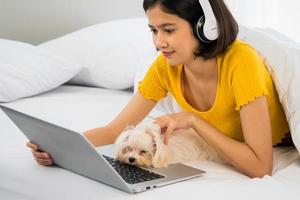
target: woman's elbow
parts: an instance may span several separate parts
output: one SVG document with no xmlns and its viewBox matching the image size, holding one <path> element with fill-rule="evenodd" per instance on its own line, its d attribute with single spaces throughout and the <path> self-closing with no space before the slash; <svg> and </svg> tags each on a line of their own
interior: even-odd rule
<svg viewBox="0 0 300 200">
<path fill-rule="evenodd" d="M 248 174 L 247 175 L 251 178 L 262 178 L 267 175 L 270 176 L 272 175 L 273 167 L 273 165 L 262 165 L 259 167 L 255 168 L 255 170 L 254 170 Z"/>
</svg>

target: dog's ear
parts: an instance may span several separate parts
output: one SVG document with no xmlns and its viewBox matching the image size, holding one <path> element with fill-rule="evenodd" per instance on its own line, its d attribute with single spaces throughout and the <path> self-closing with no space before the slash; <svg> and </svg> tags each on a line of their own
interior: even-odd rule
<svg viewBox="0 0 300 200">
<path fill-rule="evenodd" d="M 128 141 L 129 136 L 131 133 L 131 131 L 136 127 L 132 126 L 127 126 L 121 133 L 118 137 L 115 142 L 115 144 L 121 144 L 127 141 Z"/>
<path fill-rule="evenodd" d="M 123 145 L 124 143 L 128 141 L 130 135 L 132 130 L 135 127 L 131 126 L 129 127 L 128 127 L 119 135 L 114 144 L 114 157 L 117 158 L 118 158 L 119 153 L 122 151 Z"/>
<path fill-rule="evenodd" d="M 130 133 L 130 130 L 126 130 L 122 132 L 115 141 L 115 144 L 118 144 L 116 145 L 121 144 L 125 142 L 128 141 Z"/>
<path fill-rule="evenodd" d="M 163 142 L 163 136 L 161 135 L 161 131 L 160 127 L 156 124 L 150 124 L 152 125 L 147 125 L 145 128 L 146 133 L 152 136 L 153 140 L 153 142 L 156 148 L 154 154 L 154 156 L 152 162 L 153 167 L 157 168 L 166 167 L 168 166 L 168 157 L 166 145 Z"/>
<path fill-rule="evenodd" d="M 136 126 L 130 125 L 126 127 L 125 128 L 123 131 L 123 132 L 128 130 L 132 130 L 136 128 L 134 127 Z"/>
</svg>

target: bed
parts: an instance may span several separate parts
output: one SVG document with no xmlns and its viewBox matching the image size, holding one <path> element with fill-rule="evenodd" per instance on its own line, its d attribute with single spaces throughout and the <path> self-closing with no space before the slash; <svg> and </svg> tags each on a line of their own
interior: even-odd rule
<svg viewBox="0 0 300 200">
<path fill-rule="evenodd" d="M 117 12 L 109 11 L 116 5 L 117 1 L 106 3 L 99 1 L 90 1 L 88 7 L 94 12 L 83 12 L 75 17 L 85 20 L 67 20 L 73 14 L 64 3 L 55 1 L 40 5 L 37 0 L 28 1 L 21 13 L 14 19 L 9 19 L 9 12 L 21 12 L 17 1 L 11 0 L 6 2 L 0 9 L 1 19 L 16 20 L 10 26 L 6 24 L 0 32 L 0 38 L 13 39 L 27 43 L 14 43 L 10 46 L 15 54 L 11 56 L 10 64 L 12 71 L 6 74 L 0 73 L 0 102 L 7 106 L 49 122 L 76 131 L 80 134 L 86 130 L 104 125 L 114 118 L 129 100 L 136 90 L 137 83 L 141 80 L 150 63 L 157 55 L 155 50 L 151 44 L 151 38 L 148 31 L 145 27 L 145 18 L 141 19 L 140 0 L 131 1 L 128 10 L 122 11 L 122 7 L 127 6 L 123 1 L 119 1 Z M 297 149 L 293 147 L 274 148 L 274 166 L 273 175 L 252 179 L 243 175 L 231 166 L 207 161 L 203 162 L 187 162 L 186 164 L 208 172 L 201 177 L 136 194 L 129 194 L 95 181 L 55 166 L 45 167 L 37 164 L 25 144 L 27 140 L 17 127 L 16 127 L 0 109 L 0 199 L 6 200 L 61 199 L 121 199 L 197 199 L 201 198 L 210 199 L 257 199 L 266 198 L 275 200 L 290 199 L 299 199 L 300 189 L 300 158 Z M 281 50 L 280 54 L 291 73 L 283 73 L 277 68 L 271 69 L 273 77 L 277 78 L 279 74 L 285 74 L 283 78 L 274 79 L 289 119 L 293 122 L 300 119 L 299 109 L 294 102 L 286 99 L 286 94 L 298 94 L 293 96 L 296 102 L 300 102 L 297 87 L 300 83 L 292 76 L 299 75 L 299 70 L 295 70 L 300 62 L 300 48 L 289 45 L 292 41 L 271 30 L 263 30 L 242 28 L 240 38 L 249 42 L 267 56 L 277 66 L 282 61 L 276 60 L 279 56 L 266 47 L 272 46 L 272 50 Z M 34 18 L 41 32 L 37 32 L 34 28 L 26 34 L 14 31 L 16 27 L 29 18 Z M 172 111 L 174 103 L 167 99 L 149 114 L 149 119 Z M 44 18 L 43 12 L 34 12 L 35 8 L 40 7 L 49 11 L 58 8 L 54 19 Z M 59 16 L 63 16 L 63 23 L 75 25 L 69 26 L 53 25 Z M 21 73 L 14 68 L 19 62 L 27 64 Z M 114 19 L 140 17 L 131 19 L 102 24 L 96 24 Z M 81 9 L 82 1 L 76 0 L 72 6 L 73 10 Z M 45 21 L 55 27 L 45 32 Z M 290 57 L 292 51 L 297 53 L 298 63 Z M 30 61 L 21 59 L 20 54 L 32 58 Z M 296 134 L 300 136 L 300 130 L 292 123 Z M 76 31 L 80 27 L 93 25 L 82 30 Z M 15 83 L 5 85 L 3 80 Z M 2 53 L 0 40 L 0 61 Z M 15 79 L 16 72 L 21 74 Z M 45 63 L 41 69 L 40 62 Z M 119 30 L 123 31 L 120 38 Z M 103 147 L 97 149 L 103 152 Z M 96 12 L 94 7 L 100 8 Z M 118 60 L 113 56 L 118 55 Z M 69 11 L 64 13 L 64 9 Z"/>
<path fill-rule="evenodd" d="M 118 190 L 55 166 L 51 167 L 44 167 L 37 164 L 32 157 L 31 152 L 24 146 L 27 140 L 1 110 L 0 114 L 1 128 L 0 158 L 1 162 L 0 167 L 0 199 L 97 199 L 101 198 L 110 199 L 170 199 L 185 199 L 187 195 L 191 199 L 201 198 L 218 199 L 257 199 L 265 197 L 273 199 L 298 199 L 300 174 L 300 161 L 298 152 L 292 147 L 274 149 L 274 171 L 273 176 L 251 179 L 241 174 L 231 167 L 226 165 L 210 162 L 189 162 L 185 164 L 208 171 L 203 177 L 197 178 L 133 195 Z M 63 85 L 46 93 L 5 104 L 10 107 L 58 125 L 81 133 L 89 128 L 103 125 L 110 121 L 127 102 L 132 95 L 132 91 L 120 91 L 89 87 L 68 85 Z M 149 115 L 153 117 L 160 113 L 153 112 Z"/>
</svg>

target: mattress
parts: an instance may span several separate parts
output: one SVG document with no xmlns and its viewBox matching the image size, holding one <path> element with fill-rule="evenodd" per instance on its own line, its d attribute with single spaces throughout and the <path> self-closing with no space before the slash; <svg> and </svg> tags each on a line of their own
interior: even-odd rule
<svg viewBox="0 0 300 200">
<path fill-rule="evenodd" d="M 260 178 L 250 178 L 241 174 L 231 166 L 207 161 L 202 162 L 198 161 L 184 163 L 207 172 L 204 176 L 136 194 L 129 194 L 98 182 L 76 174 L 56 166 L 47 167 L 38 165 L 33 158 L 30 151 L 25 145 L 27 140 L 1 110 L 0 112 L 0 199 L 68 199 L 76 200 L 81 199 L 144 199 L 182 199 L 186 198 L 193 199 L 260 199 L 264 198 L 273 199 L 299 199 L 300 193 L 300 161 L 298 152 L 293 147 L 274 148 L 274 168 L 273 175 Z M 79 86 L 63 85 L 49 92 L 14 102 L 8 103 L 6 105 L 23 112 L 58 125 L 81 133 L 86 130 L 104 125 L 114 118 L 130 99 L 132 95 L 132 91 L 121 91 Z M 160 115 L 158 111 L 150 112 L 150 118 Z"/>
</svg>

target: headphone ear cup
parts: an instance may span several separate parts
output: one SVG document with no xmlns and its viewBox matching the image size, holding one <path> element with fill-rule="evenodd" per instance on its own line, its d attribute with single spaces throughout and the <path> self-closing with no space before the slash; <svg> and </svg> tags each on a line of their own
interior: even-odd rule
<svg viewBox="0 0 300 200">
<path fill-rule="evenodd" d="M 201 41 L 205 43 L 209 43 L 212 41 L 208 39 L 207 39 L 204 33 L 204 28 L 205 18 L 203 14 L 199 19 L 195 26 L 195 30 L 196 34 Z"/>
</svg>

